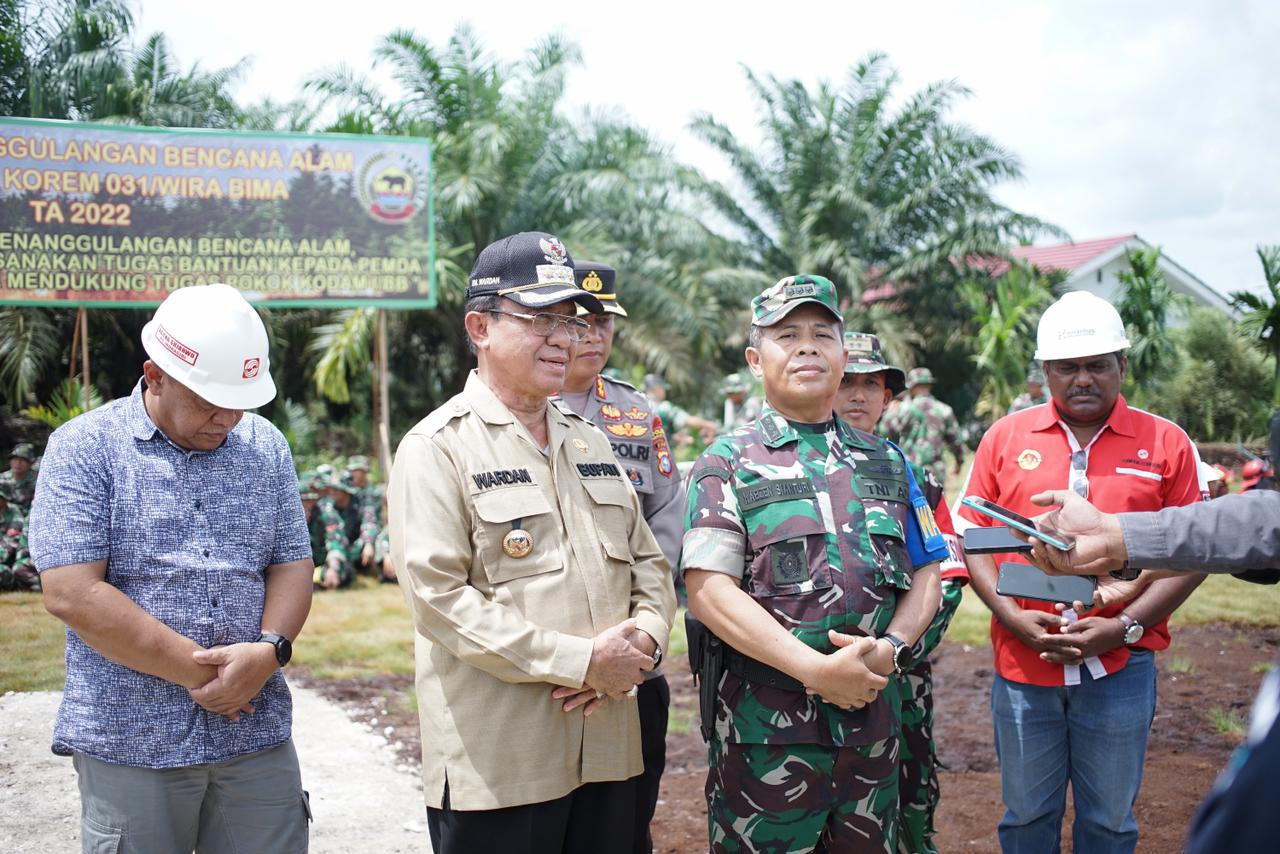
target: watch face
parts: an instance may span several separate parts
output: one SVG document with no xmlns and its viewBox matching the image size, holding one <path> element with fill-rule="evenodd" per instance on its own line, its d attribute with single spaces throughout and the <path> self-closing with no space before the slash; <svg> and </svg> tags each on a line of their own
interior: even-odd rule
<svg viewBox="0 0 1280 854">
<path fill-rule="evenodd" d="M 1144 633 L 1144 627 L 1136 623 L 1126 628 L 1124 636 L 1124 642 L 1130 645 L 1138 642 L 1142 637 Z"/>
</svg>

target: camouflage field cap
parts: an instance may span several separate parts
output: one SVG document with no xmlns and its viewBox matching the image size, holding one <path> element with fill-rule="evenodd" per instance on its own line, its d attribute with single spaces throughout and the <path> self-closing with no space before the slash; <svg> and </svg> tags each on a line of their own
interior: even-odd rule
<svg viewBox="0 0 1280 854">
<path fill-rule="evenodd" d="M 584 291 L 595 296 L 602 303 L 604 312 L 624 317 L 629 315 L 619 302 L 616 281 L 616 269 L 609 265 L 592 261 L 583 260 L 574 262 L 574 277 L 579 287 Z M 591 313 L 586 307 L 580 304 L 577 308 L 577 314 L 582 315 Z"/>
<path fill-rule="evenodd" d="M 907 387 L 910 388 L 923 384 L 928 385 L 933 385 L 935 381 L 931 371 L 926 367 L 913 368 L 907 375 L 906 380 Z"/>
<path fill-rule="evenodd" d="M 363 455 L 350 456 L 346 467 L 347 471 L 362 470 L 368 472 L 371 468 L 369 457 Z"/>
<path fill-rule="evenodd" d="M 904 371 L 899 367 L 888 365 L 885 359 L 878 336 L 869 333 L 845 331 L 844 336 L 844 344 L 848 359 L 844 372 L 848 374 L 865 374 L 881 372 L 885 373 L 885 385 L 896 395 L 905 390 L 906 386 Z"/>
<path fill-rule="evenodd" d="M 749 389 L 749 384 L 745 377 L 742 373 L 734 373 L 725 377 L 724 381 L 722 382 L 719 390 L 721 394 L 745 394 Z"/>
<path fill-rule="evenodd" d="M 798 306 L 807 303 L 815 303 L 828 310 L 838 322 L 844 322 L 838 306 L 834 284 L 826 277 L 802 274 L 782 279 L 753 299 L 751 304 L 753 326 L 768 327 L 777 323 Z"/>
<path fill-rule="evenodd" d="M 11 451 L 10 458 L 20 458 L 30 462 L 35 459 L 35 455 L 34 446 L 28 442 L 23 442 L 15 446 Z"/>
<path fill-rule="evenodd" d="M 309 486 L 300 491 L 300 499 L 304 501 L 310 500 L 315 501 L 319 500 L 320 494 L 317 490 Z"/>
<path fill-rule="evenodd" d="M 322 483 L 325 488 L 331 488 L 340 490 L 352 495 L 356 494 L 360 490 L 344 477 L 335 475 L 328 478 Z"/>
</svg>

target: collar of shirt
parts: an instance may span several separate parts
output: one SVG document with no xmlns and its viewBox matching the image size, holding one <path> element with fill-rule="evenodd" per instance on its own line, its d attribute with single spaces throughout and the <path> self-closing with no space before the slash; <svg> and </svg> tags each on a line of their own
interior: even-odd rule
<svg viewBox="0 0 1280 854">
<path fill-rule="evenodd" d="M 532 437 L 510 410 L 480 378 L 477 371 L 473 370 L 469 376 L 463 391 L 463 396 L 474 412 L 487 424 L 497 426 L 511 424 L 520 424 L 524 434 L 534 445 Z M 554 457 L 568 430 L 568 418 L 549 398 L 546 407 L 546 419 L 548 427 L 548 445 L 545 449 L 538 447 L 539 452 Z"/>
<path fill-rule="evenodd" d="M 1115 405 L 1099 432 L 1108 429 L 1122 436 L 1133 438 L 1137 436 L 1134 415 L 1123 395 L 1118 395 Z M 1060 423 L 1065 424 L 1054 402 L 1051 398 L 1046 406 L 1034 408 L 1034 419 L 1029 428 L 1036 432 L 1041 432 L 1055 429 Z"/>
<path fill-rule="evenodd" d="M 766 403 L 759 419 L 761 431 L 764 435 L 766 447 L 777 448 L 790 443 L 799 441 L 799 434 L 786 418 Z M 832 416 L 837 434 L 844 445 L 862 449 L 875 448 L 875 442 L 868 436 L 837 417 L 833 413 Z"/>
</svg>

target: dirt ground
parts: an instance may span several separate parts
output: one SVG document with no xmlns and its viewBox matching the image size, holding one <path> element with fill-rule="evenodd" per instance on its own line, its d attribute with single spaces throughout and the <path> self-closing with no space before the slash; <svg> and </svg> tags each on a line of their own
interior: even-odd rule
<svg viewBox="0 0 1280 854">
<path fill-rule="evenodd" d="M 1157 656 L 1160 698 L 1149 744 L 1146 773 L 1137 808 L 1141 835 L 1138 851 L 1166 854 L 1180 850 L 1187 823 L 1239 739 L 1239 733 L 1219 732 L 1213 716 L 1244 722 L 1266 665 L 1280 653 L 1280 630 L 1224 625 L 1187 627 L 1175 631 L 1173 648 Z M 990 650 L 945 643 L 936 655 L 937 735 L 941 760 L 947 769 L 941 773 L 942 800 L 937 817 L 939 851 L 999 851 L 994 831 L 1003 810 L 999 795 L 999 777 L 991 735 L 989 693 L 992 676 Z M 672 718 L 693 721 L 689 732 L 668 734 L 667 765 L 653 828 L 655 851 L 671 854 L 706 851 L 706 823 L 703 790 L 707 753 L 697 729 L 696 695 L 686 660 L 674 660 L 665 666 L 672 690 Z M 418 763 L 420 746 L 416 714 L 405 700 L 413 688 L 410 676 L 338 682 L 302 680 L 347 708 L 350 715 L 384 732 L 406 762 Z M 1068 812 L 1062 849 L 1071 851 Z"/>
</svg>

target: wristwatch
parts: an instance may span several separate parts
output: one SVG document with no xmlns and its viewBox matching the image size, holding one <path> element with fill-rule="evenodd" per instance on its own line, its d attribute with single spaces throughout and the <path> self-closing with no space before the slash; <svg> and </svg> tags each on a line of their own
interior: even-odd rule
<svg viewBox="0 0 1280 854">
<path fill-rule="evenodd" d="M 652 657 L 653 659 L 654 669 L 657 669 L 661 664 L 664 654 L 661 646 L 655 644 L 655 650 Z"/>
<path fill-rule="evenodd" d="M 1120 613 L 1117 617 L 1124 626 L 1123 642 L 1127 645 L 1132 645 L 1140 641 L 1144 634 L 1145 629 L 1143 625 L 1125 613 Z"/>
<path fill-rule="evenodd" d="M 292 654 L 292 645 L 289 639 L 281 635 L 273 633 L 260 633 L 257 642 L 263 642 L 270 643 L 274 648 L 276 660 L 279 667 L 284 667 L 290 661 Z"/>
<path fill-rule="evenodd" d="M 902 675 L 910 664 L 910 658 L 911 648 L 901 639 L 891 634 L 884 634 L 881 639 L 888 641 L 893 648 L 893 665 L 896 674 Z"/>
<path fill-rule="evenodd" d="M 1139 568 L 1130 566 L 1129 560 L 1126 560 L 1120 569 L 1111 571 L 1109 576 L 1121 581 L 1131 581 L 1136 579 L 1140 574 L 1142 570 Z"/>
</svg>

